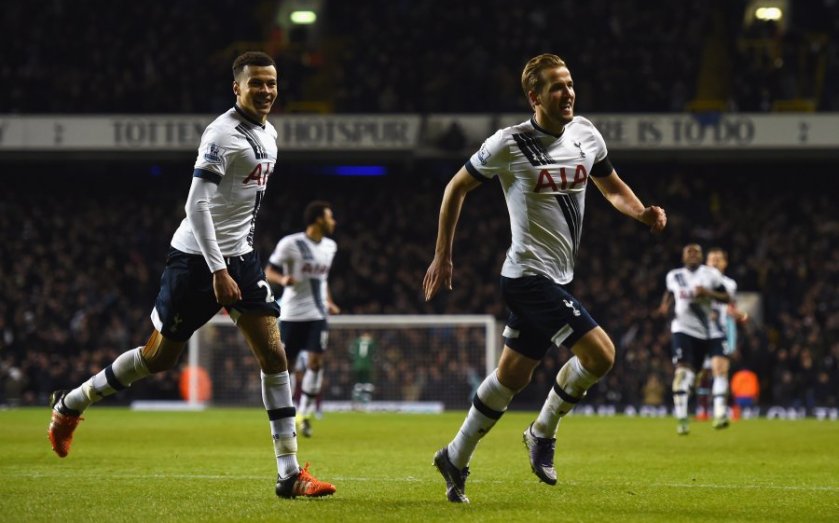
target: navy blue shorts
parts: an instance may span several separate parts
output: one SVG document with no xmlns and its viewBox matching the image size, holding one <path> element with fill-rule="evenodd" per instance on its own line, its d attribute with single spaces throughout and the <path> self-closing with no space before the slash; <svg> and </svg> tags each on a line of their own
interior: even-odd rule
<svg viewBox="0 0 839 523">
<path fill-rule="evenodd" d="M 534 359 L 542 359 L 550 347 L 563 345 L 570 348 L 583 336 L 598 325 L 583 306 L 561 285 L 541 276 L 528 276 L 517 278 L 509 278 L 501 276 L 502 296 L 510 312 L 504 334 L 506 345 L 517 352 Z"/>
<path fill-rule="evenodd" d="M 711 356 L 724 356 L 725 342 L 724 338 L 719 338 L 707 340 L 697 338 L 681 332 L 677 332 L 672 334 L 672 359 L 674 365 L 680 364 L 689 366 L 695 371 L 702 369 L 706 357 Z"/>
<path fill-rule="evenodd" d="M 281 337 L 286 350 L 287 358 L 290 363 L 295 361 L 298 355 L 302 351 L 309 351 L 317 353 L 321 353 L 325 352 L 328 341 L 328 325 L 326 319 L 321 320 L 303 321 L 280 321 L 280 327 Z"/>
<path fill-rule="evenodd" d="M 161 281 L 160 288 L 151 317 L 155 327 L 159 331 L 168 339 L 176 341 L 185 341 L 219 311 L 222 307 L 216 300 L 213 288 L 213 277 L 202 255 L 191 255 L 170 247 Z M 224 307 L 234 316 L 238 313 L 256 313 L 278 317 L 280 310 L 265 279 L 261 262 L 256 250 L 244 255 L 226 259 L 229 273 L 239 286 L 242 294 L 242 299 L 231 306 Z"/>
</svg>

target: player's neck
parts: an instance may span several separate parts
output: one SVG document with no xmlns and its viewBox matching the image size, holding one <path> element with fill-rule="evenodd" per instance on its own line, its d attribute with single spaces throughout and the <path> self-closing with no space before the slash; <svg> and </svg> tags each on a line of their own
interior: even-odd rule
<svg viewBox="0 0 839 523">
<path fill-rule="evenodd" d="M 565 123 L 551 119 L 541 112 L 536 111 L 533 117 L 533 119 L 538 128 L 542 131 L 557 137 L 561 136 L 564 131 Z"/>
<path fill-rule="evenodd" d="M 309 225 L 306 229 L 305 233 L 308 238 L 316 243 L 320 242 L 323 238 L 323 234 L 318 227 L 313 225 Z"/>
<path fill-rule="evenodd" d="M 264 127 L 265 123 L 267 119 L 267 115 L 256 115 L 249 111 L 245 109 L 237 102 L 234 106 L 236 111 L 246 119 L 252 123 L 260 126 Z"/>
</svg>

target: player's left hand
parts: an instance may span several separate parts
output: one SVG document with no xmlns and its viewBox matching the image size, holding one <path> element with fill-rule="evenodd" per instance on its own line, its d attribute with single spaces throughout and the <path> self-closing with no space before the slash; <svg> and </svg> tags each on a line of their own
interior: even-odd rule
<svg viewBox="0 0 839 523">
<path fill-rule="evenodd" d="M 238 285 L 229 274 L 226 268 L 213 273 L 213 287 L 215 296 L 218 303 L 224 306 L 231 305 L 242 299 L 241 291 Z"/>
<path fill-rule="evenodd" d="M 327 308 L 330 315 L 336 315 L 341 313 L 341 310 L 339 306 L 332 302 L 328 302 L 327 304 Z"/>
<path fill-rule="evenodd" d="M 441 285 L 444 285 L 446 289 L 452 290 L 452 281 L 453 265 L 451 260 L 442 260 L 435 256 L 427 271 L 423 281 L 423 286 L 425 301 L 429 301 L 435 296 Z"/>
<path fill-rule="evenodd" d="M 642 215 L 642 221 L 650 227 L 651 232 L 656 233 L 660 233 L 665 228 L 667 221 L 666 213 L 663 208 L 656 206 L 650 206 L 645 208 Z"/>
</svg>

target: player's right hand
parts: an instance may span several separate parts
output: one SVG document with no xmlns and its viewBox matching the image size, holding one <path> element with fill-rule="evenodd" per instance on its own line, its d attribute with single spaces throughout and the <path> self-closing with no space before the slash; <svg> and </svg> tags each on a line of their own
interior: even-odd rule
<svg viewBox="0 0 839 523">
<path fill-rule="evenodd" d="M 666 225 L 667 221 L 666 213 L 663 208 L 656 206 L 645 207 L 642 217 L 642 221 L 650 227 L 651 232 L 656 233 L 662 232 Z"/>
<path fill-rule="evenodd" d="M 450 260 L 442 260 L 435 256 L 427 271 L 423 281 L 423 288 L 425 301 L 429 301 L 435 296 L 441 285 L 444 285 L 447 290 L 452 290 L 452 282 L 453 264 Z"/>
<path fill-rule="evenodd" d="M 226 268 L 213 273 L 213 288 L 216 299 L 219 304 L 225 306 L 231 305 L 242 299 L 241 291 L 238 285 L 229 274 Z"/>
</svg>

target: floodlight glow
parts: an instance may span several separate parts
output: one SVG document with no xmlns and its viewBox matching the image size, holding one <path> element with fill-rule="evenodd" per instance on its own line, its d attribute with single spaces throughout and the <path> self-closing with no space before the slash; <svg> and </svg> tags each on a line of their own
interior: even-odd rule
<svg viewBox="0 0 839 523">
<path fill-rule="evenodd" d="M 312 24 L 316 22 L 317 16 L 315 12 L 311 11 L 293 11 L 290 15 L 290 20 L 295 24 Z"/>
<path fill-rule="evenodd" d="M 758 7 L 755 12 L 755 16 L 758 20 L 765 21 L 777 21 L 781 19 L 783 15 L 783 13 L 781 9 L 777 7 Z"/>
</svg>

